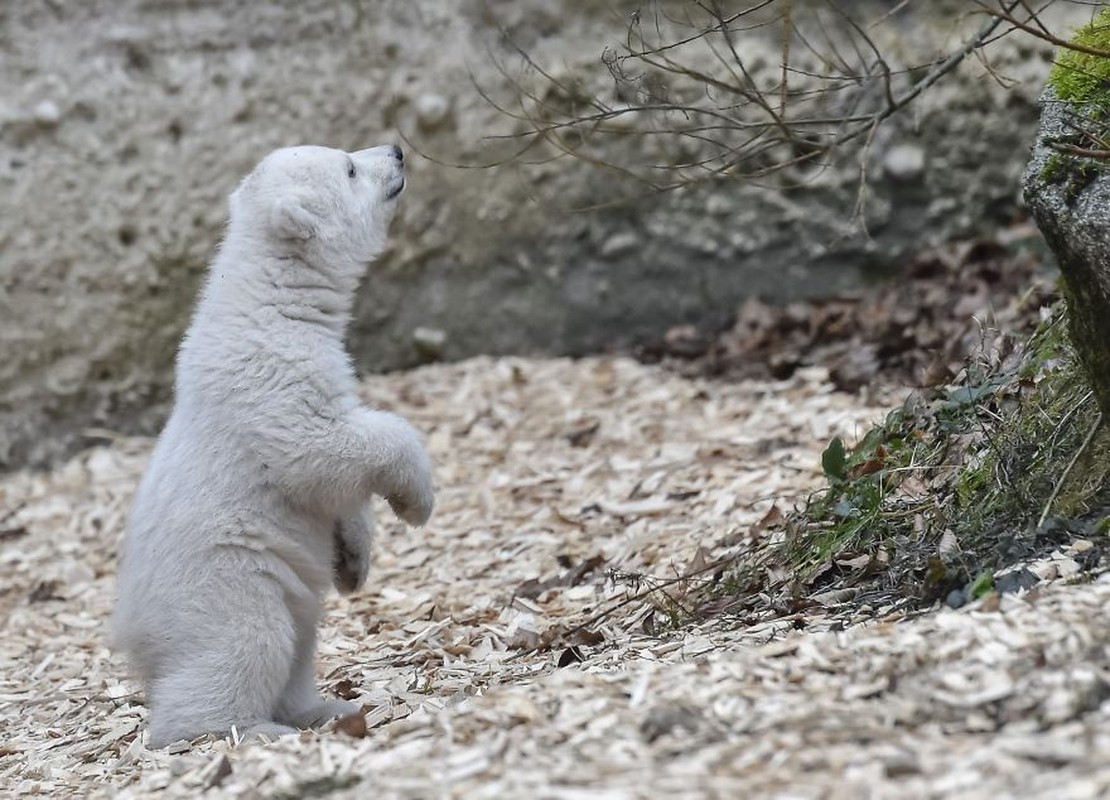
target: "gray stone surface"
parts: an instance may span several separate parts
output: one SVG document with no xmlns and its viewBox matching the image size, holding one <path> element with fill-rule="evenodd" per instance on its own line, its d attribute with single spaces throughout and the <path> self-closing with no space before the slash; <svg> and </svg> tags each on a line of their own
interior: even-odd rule
<svg viewBox="0 0 1110 800">
<path fill-rule="evenodd" d="M 1057 258 L 1064 280 L 1070 332 L 1104 415 L 1110 415 L 1110 317 L 1106 310 L 1110 307 L 1110 170 L 1105 163 L 1087 158 L 1061 155 L 1047 143 L 1074 140 L 1074 125 L 1068 119 L 1087 112 L 1057 99 L 1050 87 L 1044 93 L 1041 126 L 1030 161 L 1023 177 L 1023 191 L 1026 202 L 1045 238 Z"/>
<path fill-rule="evenodd" d="M 478 163 L 498 148 L 482 138 L 512 127 L 478 95 L 470 78 L 505 97 L 504 79 L 490 61 L 490 52 L 511 62 L 498 25 L 544 62 L 581 76 L 599 92 L 611 82 L 597 61 L 605 43 L 620 39 L 631 2 L 518 0 L 407 0 L 245 3 L 234 0 L 28 0 L 0 4 L 0 467 L 42 462 L 97 435 L 94 429 L 153 430 L 170 395 L 173 355 L 205 266 L 224 224 L 226 196 L 240 176 L 275 146 L 308 141 L 353 149 L 406 134 L 422 152 L 448 163 Z M 1006 92 L 973 62 L 907 114 L 882 128 L 868 155 L 867 236 L 847 228 L 858 190 L 858 165 L 851 157 L 795 193 L 731 184 L 636 198 L 592 212 L 568 212 L 624 195 L 609 175 L 565 159 L 533 168 L 457 169 L 410 153 L 410 182 L 391 251 L 372 270 L 350 335 L 359 368 L 375 371 L 482 352 L 579 353 L 653 338 L 675 323 L 722 324 L 746 296 L 775 300 L 844 291 L 927 243 L 989 227 L 1016 211 L 1017 180 L 1036 121 L 1035 98 L 1051 60 L 1048 49 L 1001 42 L 992 57 L 996 68 L 1018 81 Z M 950 46 L 979 20 L 962 23 L 924 3 L 921 17 L 906 22 L 907 62 Z M 777 39 L 772 35 L 765 63 L 775 71 Z"/>
</svg>

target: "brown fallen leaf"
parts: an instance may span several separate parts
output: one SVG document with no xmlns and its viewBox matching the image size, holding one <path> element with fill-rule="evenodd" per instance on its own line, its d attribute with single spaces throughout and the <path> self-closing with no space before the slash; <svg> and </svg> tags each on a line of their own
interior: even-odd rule
<svg viewBox="0 0 1110 800">
<path fill-rule="evenodd" d="M 876 473 L 883 469 L 886 464 L 886 453 L 884 448 L 881 445 L 876 448 L 875 456 L 849 470 L 849 477 L 856 478 Z"/>
<path fill-rule="evenodd" d="M 762 531 L 782 521 L 784 517 L 783 513 L 776 503 L 772 505 L 756 524 L 752 529 L 756 531 Z"/>
<path fill-rule="evenodd" d="M 605 642 L 605 636 L 599 632 L 581 628 L 572 631 L 567 639 L 577 645 L 597 646 Z"/>
<path fill-rule="evenodd" d="M 334 693 L 339 697 L 346 700 L 353 700 L 360 696 L 360 692 L 355 687 L 352 681 L 348 679 L 343 679 L 336 683 L 333 689 Z"/>
<path fill-rule="evenodd" d="M 335 722 L 335 729 L 355 738 L 362 738 L 366 737 L 368 732 L 366 718 L 361 712 L 357 712 L 338 718 Z"/>
</svg>

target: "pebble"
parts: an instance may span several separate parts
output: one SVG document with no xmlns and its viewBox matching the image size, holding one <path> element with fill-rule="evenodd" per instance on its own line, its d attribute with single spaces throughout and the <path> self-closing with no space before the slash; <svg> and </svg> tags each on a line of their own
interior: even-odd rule
<svg viewBox="0 0 1110 800">
<path fill-rule="evenodd" d="M 886 175 L 897 181 L 909 181 L 919 178 L 925 170 L 925 151 L 920 146 L 913 144 L 901 144 L 895 146 L 888 151 L 883 161 L 883 167 Z"/>
<path fill-rule="evenodd" d="M 62 115 L 60 108 L 54 101 L 48 100 L 43 100 L 36 105 L 33 110 L 33 117 L 36 123 L 45 127 L 51 127 L 55 126 L 60 122 Z"/>
<path fill-rule="evenodd" d="M 415 107 L 417 118 L 417 123 L 421 130 L 428 131 L 439 129 L 449 122 L 451 114 L 451 107 L 449 101 L 441 95 L 428 93 L 421 95 L 415 100 Z"/>
<path fill-rule="evenodd" d="M 612 256 L 626 253 L 635 249 L 639 243 L 639 238 L 635 233 L 628 231 L 624 231 L 615 234 L 607 238 L 600 246 L 600 252 L 602 256 Z"/>
<path fill-rule="evenodd" d="M 728 198 L 719 194 L 712 194 L 706 201 L 706 211 L 710 214 L 716 216 L 725 216 L 733 212 L 734 208 L 732 201 Z"/>
<path fill-rule="evenodd" d="M 425 327 L 417 327 L 412 334 L 412 340 L 416 347 L 425 357 L 438 358 L 442 357 L 447 338 L 446 332 L 440 329 Z"/>
</svg>

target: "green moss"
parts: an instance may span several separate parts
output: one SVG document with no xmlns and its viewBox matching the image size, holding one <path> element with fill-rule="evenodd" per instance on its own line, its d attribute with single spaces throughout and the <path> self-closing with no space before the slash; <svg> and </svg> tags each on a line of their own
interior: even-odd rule
<svg viewBox="0 0 1110 800">
<path fill-rule="evenodd" d="M 1049 83 L 1058 98 L 1078 104 L 1093 104 L 1104 111 L 1110 107 L 1110 58 L 1066 48 L 1061 48 L 1049 78 Z M 1110 52 L 1110 8 L 1102 10 L 1093 21 L 1079 30 L 1071 41 L 1077 44 Z"/>
<path fill-rule="evenodd" d="M 1059 153 L 1047 157 L 1039 175 L 1040 180 L 1051 185 L 1063 184 L 1062 195 L 1065 204 L 1069 206 L 1075 205 L 1083 190 L 1108 169 L 1104 163 L 1086 158 L 1069 156 Z"/>
<path fill-rule="evenodd" d="M 1067 172 L 1067 180 L 1063 194 L 1063 199 L 1068 206 L 1073 205 L 1083 191 L 1102 171 L 1102 167 L 1097 163 L 1087 160 L 1077 160 Z"/>
<path fill-rule="evenodd" d="M 1057 153 L 1046 158 L 1039 175 L 1040 180 L 1049 184 L 1054 184 L 1059 183 L 1066 179 L 1068 170 L 1067 169 L 1066 160 L 1062 155 Z"/>
</svg>

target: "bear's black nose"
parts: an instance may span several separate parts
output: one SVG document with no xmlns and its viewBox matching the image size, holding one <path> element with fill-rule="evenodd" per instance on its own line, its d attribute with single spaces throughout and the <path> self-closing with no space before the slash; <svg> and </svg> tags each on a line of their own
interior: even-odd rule
<svg viewBox="0 0 1110 800">
<path fill-rule="evenodd" d="M 399 146 L 393 144 L 392 149 L 392 154 L 395 159 L 403 163 L 404 159 L 403 152 Z"/>
</svg>

